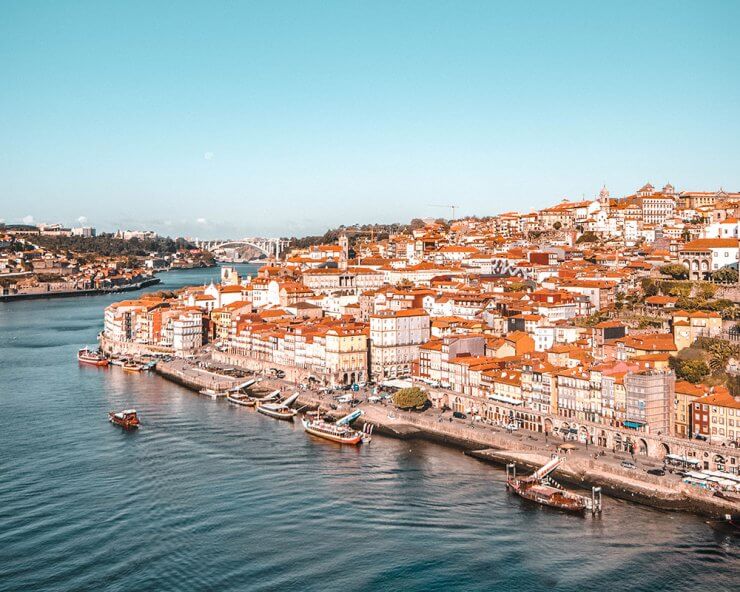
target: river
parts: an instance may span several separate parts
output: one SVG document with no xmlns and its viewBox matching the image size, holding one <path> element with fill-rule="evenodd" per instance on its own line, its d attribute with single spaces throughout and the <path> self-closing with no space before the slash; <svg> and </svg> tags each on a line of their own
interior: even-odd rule
<svg viewBox="0 0 740 592">
<path fill-rule="evenodd" d="M 663 512 L 606 498 L 603 516 L 582 518 L 528 505 L 504 491 L 504 472 L 436 444 L 375 437 L 370 445 L 348 449 L 308 438 L 298 426 L 275 421 L 246 409 L 202 398 L 153 374 L 129 375 L 116 368 L 79 367 L 74 354 L 84 344 L 93 344 L 102 326 L 102 309 L 113 300 L 135 297 L 136 293 L 0 303 L 0 591 L 134 590 L 179 591 L 220 590 L 412 591 L 649 590 L 737 590 L 740 583 L 740 553 L 736 542 L 710 528 L 701 518 L 686 514 Z M 162 283 L 149 291 L 207 282 L 218 275 L 217 268 L 161 273 Z M 108 423 L 107 411 L 129 407 L 139 410 L 144 426 L 129 434 Z"/>
</svg>

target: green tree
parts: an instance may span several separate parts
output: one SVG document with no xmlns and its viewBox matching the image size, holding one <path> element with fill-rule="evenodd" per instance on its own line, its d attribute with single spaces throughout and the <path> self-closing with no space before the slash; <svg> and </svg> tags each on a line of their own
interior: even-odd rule
<svg viewBox="0 0 740 592">
<path fill-rule="evenodd" d="M 406 409 L 415 408 L 421 408 L 425 406 L 428 400 L 426 393 L 417 387 L 402 388 L 393 395 L 393 402 L 397 407 Z"/>
<path fill-rule="evenodd" d="M 732 268 L 728 267 L 724 267 L 712 273 L 712 278 L 714 282 L 721 283 L 737 283 L 738 279 L 738 271 Z"/>
<path fill-rule="evenodd" d="M 595 242 L 599 241 L 597 236 L 593 231 L 589 231 L 584 233 L 577 239 L 576 243 L 578 244 Z"/>
<path fill-rule="evenodd" d="M 684 265 L 678 264 L 671 264 L 660 267 L 660 272 L 671 277 L 676 280 L 683 280 L 688 279 L 688 269 Z"/>
<path fill-rule="evenodd" d="M 672 356 L 669 360 L 669 365 L 674 371 L 678 380 L 685 380 L 691 383 L 698 383 L 710 374 L 710 369 L 706 362 L 702 359 L 688 360 L 682 360 Z"/>
<path fill-rule="evenodd" d="M 659 292 L 658 286 L 651 278 L 642 278 L 641 283 L 642 289 L 645 297 L 656 296 Z"/>
</svg>

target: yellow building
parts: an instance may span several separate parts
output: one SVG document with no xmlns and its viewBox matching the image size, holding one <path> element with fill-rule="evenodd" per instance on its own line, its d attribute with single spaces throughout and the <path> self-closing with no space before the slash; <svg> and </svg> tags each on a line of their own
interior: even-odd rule
<svg viewBox="0 0 740 592">
<path fill-rule="evenodd" d="M 719 313 L 698 311 L 692 312 L 678 311 L 673 314 L 672 320 L 674 339 L 676 346 L 679 351 L 690 346 L 698 337 L 716 337 L 722 334 L 722 320 Z"/>
<path fill-rule="evenodd" d="M 367 370 L 368 356 L 368 336 L 365 329 L 359 328 L 333 328 L 328 330 L 326 334 L 326 371 L 332 382 L 336 384 L 351 384 L 366 381 L 368 376 Z"/>
</svg>

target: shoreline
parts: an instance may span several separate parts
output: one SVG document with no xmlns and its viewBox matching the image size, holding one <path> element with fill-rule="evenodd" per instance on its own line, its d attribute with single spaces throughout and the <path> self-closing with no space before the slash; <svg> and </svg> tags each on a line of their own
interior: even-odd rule
<svg viewBox="0 0 740 592">
<path fill-rule="evenodd" d="M 400 411 L 393 407 L 370 404 L 357 405 L 363 412 L 363 420 L 374 425 L 375 434 L 406 440 L 418 439 L 462 450 L 465 455 L 485 463 L 503 467 L 510 463 L 528 472 L 540 467 L 549 459 L 554 450 L 532 445 L 530 439 L 523 434 L 519 437 L 492 431 L 480 427 L 437 421 Z M 639 473 L 627 474 L 624 469 L 617 469 L 599 461 L 566 456 L 566 461 L 557 473 L 556 479 L 569 486 L 582 489 L 600 487 L 607 496 L 666 511 L 683 511 L 714 518 L 738 511 L 739 504 L 723 499 L 682 483 L 672 486 L 661 478 Z M 193 374 L 188 375 L 160 361 L 154 371 L 165 379 L 197 392 L 203 388 L 213 387 L 213 382 Z M 311 408 L 328 407 L 329 400 L 311 391 L 299 391 L 297 404 Z M 336 410 L 329 410 L 327 414 L 336 418 L 347 413 L 343 404 Z M 229 386 L 235 386 L 240 380 L 234 379 Z"/>
<path fill-rule="evenodd" d="M 149 286 L 161 283 L 161 279 L 155 277 L 133 284 L 129 284 L 112 288 L 95 288 L 80 290 L 53 291 L 49 292 L 0 295 L 0 302 L 9 302 L 25 300 L 56 298 L 68 298 L 78 296 L 91 296 L 105 294 L 121 293 L 139 290 Z"/>
</svg>

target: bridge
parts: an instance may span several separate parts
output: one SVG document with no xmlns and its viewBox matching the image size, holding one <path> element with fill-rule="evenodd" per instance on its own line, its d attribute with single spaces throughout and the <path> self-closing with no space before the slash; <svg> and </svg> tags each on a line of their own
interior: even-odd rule
<svg viewBox="0 0 740 592">
<path fill-rule="evenodd" d="M 204 241 L 196 240 L 196 246 L 215 254 L 225 249 L 242 247 L 247 246 L 255 248 L 266 256 L 278 259 L 289 242 L 288 240 L 279 238 L 250 237 L 234 240 L 220 240 Z"/>
</svg>

